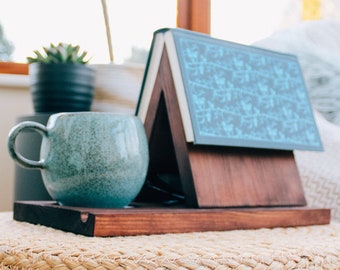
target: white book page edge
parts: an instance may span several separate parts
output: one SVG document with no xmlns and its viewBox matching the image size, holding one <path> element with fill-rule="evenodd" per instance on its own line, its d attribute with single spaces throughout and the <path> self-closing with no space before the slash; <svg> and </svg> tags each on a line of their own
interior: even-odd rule
<svg viewBox="0 0 340 270">
<path fill-rule="evenodd" d="M 164 40 L 163 33 L 160 33 L 155 36 L 155 42 L 151 53 L 152 53 L 149 65 L 148 67 L 146 79 L 143 90 L 141 100 L 139 105 L 138 116 L 142 121 L 144 123 L 146 118 L 147 112 L 152 94 L 154 86 L 157 76 L 161 59 L 162 54 L 164 45 Z"/>
<path fill-rule="evenodd" d="M 176 91 L 177 99 L 179 104 L 186 140 L 188 142 L 194 142 L 194 137 L 191 119 L 188 105 L 186 95 L 182 78 L 180 66 L 178 60 L 178 58 L 174 41 L 171 31 L 167 31 L 164 36 L 165 40 L 165 44 L 167 49 L 172 74 L 174 81 Z"/>
</svg>

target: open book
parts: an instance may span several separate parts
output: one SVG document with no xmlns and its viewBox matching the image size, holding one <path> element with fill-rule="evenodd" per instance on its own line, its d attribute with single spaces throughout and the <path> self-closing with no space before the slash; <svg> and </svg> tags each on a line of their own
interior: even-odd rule
<svg viewBox="0 0 340 270">
<path fill-rule="evenodd" d="M 307 150 L 322 150 L 322 143 L 314 120 L 313 113 L 298 60 L 296 56 L 212 38 L 208 35 L 176 28 L 166 28 L 155 31 L 143 80 L 141 92 L 137 106 L 136 114 L 144 121 L 146 117 L 155 82 L 159 68 L 162 52 L 165 47 L 169 57 L 170 65 L 185 134 L 186 141 L 195 144 L 290 150 L 300 149 Z"/>
</svg>

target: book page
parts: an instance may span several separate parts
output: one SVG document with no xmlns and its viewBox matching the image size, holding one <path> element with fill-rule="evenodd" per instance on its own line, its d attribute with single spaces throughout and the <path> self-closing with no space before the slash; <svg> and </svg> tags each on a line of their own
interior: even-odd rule
<svg viewBox="0 0 340 270">
<path fill-rule="evenodd" d="M 142 88 L 142 92 L 140 95 L 140 99 L 138 103 L 137 114 L 140 119 L 144 122 L 145 120 L 150 101 L 152 94 L 158 71 L 163 50 L 164 44 L 164 37 L 162 32 L 155 34 L 152 46 L 150 50 L 150 57 L 149 62 L 146 67 L 144 80 Z"/>
<path fill-rule="evenodd" d="M 181 113 L 184 130 L 187 143 L 188 142 L 194 142 L 194 136 L 193 132 L 191 119 L 189 111 L 188 104 L 182 78 L 180 65 L 179 66 L 177 53 L 172 34 L 172 30 L 165 33 L 165 42 L 167 50 L 169 56 L 169 60 L 173 78 L 176 90 L 177 98 L 179 105 Z"/>
</svg>

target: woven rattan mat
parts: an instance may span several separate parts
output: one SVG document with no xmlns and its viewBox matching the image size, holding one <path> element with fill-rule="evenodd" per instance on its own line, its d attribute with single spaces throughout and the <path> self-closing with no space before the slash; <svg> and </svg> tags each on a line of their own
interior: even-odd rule
<svg viewBox="0 0 340 270">
<path fill-rule="evenodd" d="M 69 233 L 42 226 L 14 221 L 11 213 L 0 213 L 0 268 L 5 269 L 201 269 L 340 269 L 340 223 L 333 223 L 329 225 L 292 228 L 284 228 L 249 230 L 240 230 L 221 232 L 213 232 L 122 237 L 99 238 L 82 236 Z"/>
</svg>

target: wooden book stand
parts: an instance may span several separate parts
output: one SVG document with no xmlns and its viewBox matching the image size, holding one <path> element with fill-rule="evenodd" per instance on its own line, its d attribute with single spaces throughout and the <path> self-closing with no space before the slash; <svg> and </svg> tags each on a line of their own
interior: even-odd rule
<svg viewBox="0 0 340 270">
<path fill-rule="evenodd" d="M 180 187 L 185 198 L 185 205 L 189 207 L 246 207 L 275 206 L 305 206 L 306 202 L 301 182 L 292 151 L 260 149 L 198 145 L 186 142 L 176 92 L 166 49 L 164 49 L 157 77 L 144 124 L 149 141 L 150 153 L 149 179 L 154 179 L 159 175 L 178 175 L 180 180 L 169 184 L 176 192 Z"/>
</svg>

